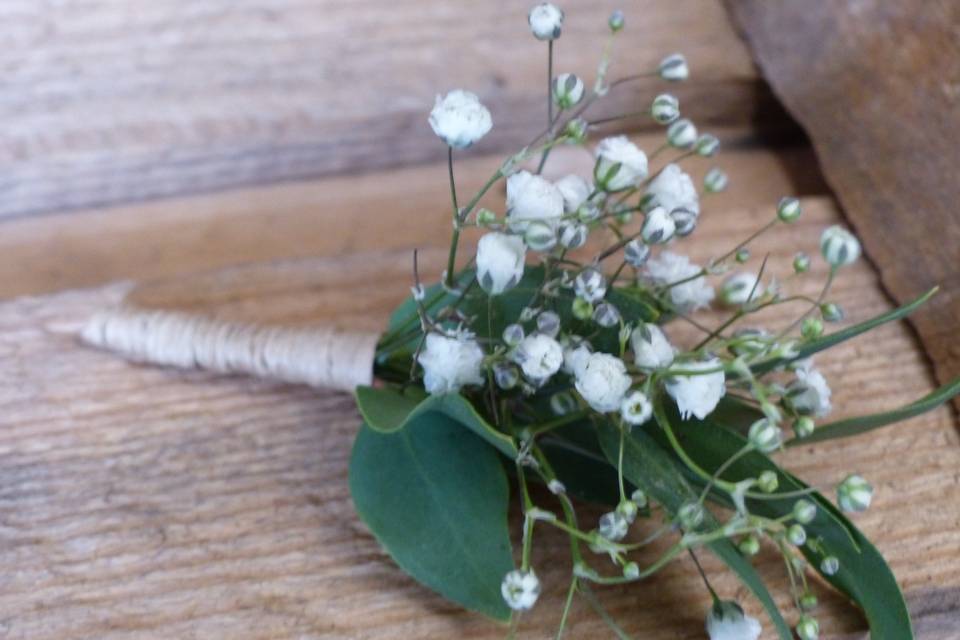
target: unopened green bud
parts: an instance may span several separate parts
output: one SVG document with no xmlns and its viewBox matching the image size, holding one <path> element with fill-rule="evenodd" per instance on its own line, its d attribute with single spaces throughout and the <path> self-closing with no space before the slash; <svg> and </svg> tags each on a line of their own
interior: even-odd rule
<svg viewBox="0 0 960 640">
<path fill-rule="evenodd" d="M 704 188 L 709 193 L 717 193 L 723 191 L 726 187 L 728 183 L 728 175 L 716 166 L 708 171 L 704 178 Z"/>
<path fill-rule="evenodd" d="M 803 438 L 807 437 L 813 433 L 815 429 L 815 422 L 810 416 L 802 416 L 795 421 L 793 427 L 795 433 L 798 438 Z"/>
<path fill-rule="evenodd" d="M 625 20 L 623 11 L 619 10 L 615 10 L 610 16 L 608 20 L 608 25 L 612 32 L 615 33 L 621 30 L 624 26 Z"/>
<path fill-rule="evenodd" d="M 796 221 L 801 215 L 801 208 L 799 200 L 794 197 L 784 197 L 779 202 L 777 208 L 777 215 L 780 220 L 786 223 L 791 223 Z"/>
<path fill-rule="evenodd" d="M 810 611 L 816 608 L 818 601 L 817 597 L 813 593 L 809 592 L 805 592 L 800 598 L 799 601 L 800 606 L 803 611 Z"/>
<path fill-rule="evenodd" d="M 760 551 L 760 544 L 759 540 L 756 536 L 751 534 L 746 537 L 739 542 L 738 548 L 743 555 L 748 556 L 754 556 Z"/>
<path fill-rule="evenodd" d="M 799 274 L 807 272 L 809 269 L 810 263 L 810 259 L 808 255 L 802 252 L 798 252 L 794 257 L 793 266 L 795 273 Z"/>
<path fill-rule="evenodd" d="M 492 211 L 486 208 L 482 208 L 477 211 L 476 220 L 478 226 L 489 226 L 495 223 L 497 218 L 496 214 Z"/>
<path fill-rule="evenodd" d="M 638 578 L 640 574 L 640 570 L 639 565 L 635 562 L 631 561 L 623 566 L 623 576 L 628 579 L 634 579 Z"/>
<path fill-rule="evenodd" d="M 748 261 L 750 257 L 750 252 L 747 248 L 742 248 L 737 251 L 735 255 L 735 259 L 737 262 L 742 264 Z"/>
<path fill-rule="evenodd" d="M 803 322 L 801 328 L 801 334 L 805 339 L 810 340 L 818 338 L 822 335 L 824 328 L 821 320 L 814 317 L 808 317 Z"/>
<path fill-rule="evenodd" d="M 567 123 L 564 129 L 565 135 L 569 138 L 571 142 L 577 143 L 581 143 L 585 141 L 587 137 L 588 127 L 588 123 L 582 118 L 575 118 Z"/>
<path fill-rule="evenodd" d="M 843 309 L 835 303 L 829 302 L 821 305 L 820 310 L 822 318 L 827 322 L 837 322 L 843 320 L 845 316 Z"/>
<path fill-rule="evenodd" d="M 833 576 L 839 571 L 840 565 L 839 559 L 834 556 L 827 556 L 820 562 L 820 569 L 822 573 L 828 576 Z"/>
<path fill-rule="evenodd" d="M 695 143 L 694 148 L 697 154 L 703 157 L 710 157 L 716 154 L 720 146 L 720 142 L 717 137 L 708 133 L 706 133 L 699 136 Z"/>
<path fill-rule="evenodd" d="M 631 501 L 635 503 L 639 507 L 637 508 L 642 508 L 646 507 L 648 503 L 648 499 L 645 493 L 642 489 L 637 489 L 632 492 L 631 497 Z"/>
<path fill-rule="evenodd" d="M 550 407 L 554 414 L 560 416 L 567 415 L 578 409 L 578 405 L 576 399 L 573 394 L 567 391 L 563 391 L 554 394 L 550 399 Z"/>
<path fill-rule="evenodd" d="M 546 251 L 554 247 L 557 242 L 557 237 L 553 228 L 549 225 L 540 221 L 531 221 L 528 225 L 524 233 L 524 240 L 528 247 L 536 251 Z"/>
<path fill-rule="evenodd" d="M 636 518 L 638 511 L 638 507 L 636 503 L 630 500 L 623 500 L 617 505 L 616 512 L 623 516 L 628 522 L 633 523 Z"/>
<path fill-rule="evenodd" d="M 786 536 L 790 543 L 796 546 L 801 546 L 806 543 L 807 535 L 803 526 L 799 524 L 795 524 L 790 526 L 787 530 Z"/>
<path fill-rule="evenodd" d="M 697 502 L 690 502 L 681 506 L 677 513 L 677 516 L 682 528 L 686 530 L 691 530 L 695 529 L 703 522 L 705 515 L 703 506 Z"/>
<path fill-rule="evenodd" d="M 800 619 L 795 629 L 800 640 L 818 640 L 819 636 L 819 625 L 816 619 L 805 614 L 800 617 Z"/>
<path fill-rule="evenodd" d="M 873 490 L 873 486 L 861 476 L 856 474 L 850 474 L 837 487 L 838 504 L 840 505 L 841 509 L 847 512 L 862 512 L 869 508 L 872 500 Z"/>
<path fill-rule="evenodd" d="M 801 524 L 808 524 L 813 521 L 816 516 L 817 508 L 813 503 L 805 499 L 796 500 L 792 511 L 794 519 Z"/>
<path fill-rule="evenodd" d="M 757 486 L 763 493 L 772 493 L 777 490 L 779 483 L 778 477 L 776 473 L 767 469 L 759 475 L 757 479 Z"/>
<path fill-rule="evenodd" d="M 574 299 L 572 306 L 572 312 L 575 317 L 580 320 L 588 320 L 592 318 L 593 312 L 593 307 L 591 303 L 583 298 L 578 297 Z"/>
<path fill-rule="evenodd" d="M 860 257 L 861 249 L 859 241 L 854 235 L 842 227 L 835 225 L 828 228 L 822 233 L 820 243 L 821 252 L 825 260 L 834 268 L 849 265 L 856 261 Z"/>
</svg>

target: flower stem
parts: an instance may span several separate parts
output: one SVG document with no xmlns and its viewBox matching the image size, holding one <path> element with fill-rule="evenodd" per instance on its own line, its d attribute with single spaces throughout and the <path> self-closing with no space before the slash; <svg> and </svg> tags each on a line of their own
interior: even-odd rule
<svg viewBox="0 0 960 640">
<path fill-rule="evenodd" d="M 448 166 L 449 182 L 452 201 L 454 229 L 452 236 L 448 259 L 446 278 L 446 284 L 447 288 L 452 288 L 457 248 L 459 240 L 461 221 L 461 216 L 457 200 L 456 190 L 453 167 L 453 147 L 448 145 Z"/>
</svg>

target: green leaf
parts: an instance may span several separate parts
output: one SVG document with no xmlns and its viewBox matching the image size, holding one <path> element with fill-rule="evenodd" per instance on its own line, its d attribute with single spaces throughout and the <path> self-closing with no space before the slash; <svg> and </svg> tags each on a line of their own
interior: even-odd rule
<svg viewBox="0 0 960 640">
<path fill-rule="evenodd" d="M 538 439 L 539 447 L 546 457 L 557 476 L 566 487 L 567 493 L 581 500 L 613 507 L 619 503 L 618 477 L 615 468 L 611 467 L 600 447 L 595 426 L 588 420 L 582 420 L 554 430 Z M 626 491 L 631 492 L 634 487 L 629 487 Z"/>
<path fill-rule="evenodd" d="M 404 423 L 410 414 L 427 396 L 422 388 L 410 386 L 402 391 L 390 387 L 376 388 L 365 386 L 358 386 L 355 393 L 358 408 L 365 423 L 376 431 L 387 432 L 396 430 Z"/>
<path fill-rule="evenodd" d="M 642 489 L 673 515 L 683 504 L 699 498 L 678 467 L 681 463 L 663 448 L 649 435 L 641 429 L 634 429 L 625 440 L 623 473 L 625 477 Z M 706 546 L 734 572 L 759 600 L 782 640 L 792 640 L 792 634 L 764 583 L 751 564 L 742 556 L 729 539 L 719 539 Z M 600 443 L 610 463 L 616 465 L 619 455 L 619 430 L 609 422 L 599 426 Z M 708 515 L 707 525 L 717 527 L 716 521 Z"/>
<path fill-rule="evenodd" d="M 363 427 L 355 442 L 350 464 L 350 486 L 356 509 L 377 539 L 401 568 L 417 580 L 445 597 L 466 607 L 500 620 L 507 620 L 511 614 L 500 594 L 500 585 L 504 575 L 513 568 L 513 563 L 507 521 L 509 493 L 504 471 L 494 450 L 477 437 L 465 432 L 449 418 L 436 411 L 420 416 L 403 429 L 387 434 Z"/>
<path fill-rule="evenodd" d="M 868 620 L 872 638 L 894 638 L 908 640 L 913 638 L 910 619 L 901 592 L 891 571 L 880 553 L 860 531 L 831 503 L 816 491 L 806 496 L 818 506 L 816 518 L 805 527 L 809 539 L 819 541 L 830 555 L 836 556 L 840 562 L 840 571 L 831 577 L 821 573 L 826 580 L 861 606 Z M 705 421 L 692 420 L 671 422 L 687 455 L 709 473 L 713 473 L 746 444 L 746 439 L 734 431 L 709 420 Z M 732 482 L 757 477 L 764 471 L 769 470 L 778 474 L 780 494 L 810 489 L 806 484 L 782 469 L 762 453 L 753 451 L 734 462 L 723 475 L 723 479 Z M 796 497 L 777 499 L 773 493 L 770 500 L 747 500 L 751 512 L 771 518 L 777 518 L 792 512 Z M 817 571 L 824 556 L 807 545 L 800 549 Z"/>
<path fill-rule="evenodd" d="M 786 446 L 792 446 L 852 436 L 914 417 L 934 409 L 940 406 L 960 393 L 960 377 L 950 383 L 941 387 L 924 397 L 902 407 L 889 411 L 846 419 L 827 424 L 818 428 L 809 436 L 802 438 L 794 438 L 787 442 Z"/>
<path fill-rule="evenodd" d="M 818 339 L 802 343 L 798 348 L 798 356 L 791 358 L 783 358 L 761 362 L 752 366 L 753 371 L 758 374 L 763 373 L 783 364 L 807 357 L 862 334 L 888 322 L 899 320 L 909 315 L 925 303 L 937 292 L 939 287 L 935 287 L 913 301 L 891 311 L 837 332 L 825 335 Z"/>
</svg>

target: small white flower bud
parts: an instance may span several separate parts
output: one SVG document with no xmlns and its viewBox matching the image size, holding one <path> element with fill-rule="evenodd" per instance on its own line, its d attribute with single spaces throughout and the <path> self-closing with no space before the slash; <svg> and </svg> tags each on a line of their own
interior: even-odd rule
<svg viewBox="0 0 960 640">
<path fill-rule="evenodd" d="M 601 214 L 599 207 L 595 204 L 590 202 L 586 202 L 580 206 L 577 211 L 577 216 L 580 221 L 584 223 L 588 223 L 596 220 Z"/>
<path fill-rule="evenodd" d="M 705 515 L 704 507 L 698 502 L 689 502 L 681 506 L 677 513 L 678 520 L 682 528 L 689 531 L 697 528 L 704 521 Z"/>
<path fill-rule="evenodd" d="M 757 640 L 762 632 L 762 627 L 758 620 L 744 614 L 743 609 L 734 601 L 716 601 L 707 614 L 706 625 L 706 630 L 711 640 Z"/>
<path fill-rule="evenodd" d="M 837 486 L 837 491 L 838 503 L 842 510 L 849 512 L 862 512 L 869 508 L 872 500 L 873 488 L 862 476 L 855 474 L 850 474 Z"/>
<path fill-rule="evenodd" d="M 757 537 L 753 534 L 749 535 L 739 542 L 738 547 L 741 553 L 747 556 L 755 556 L 760 551 L 760 543 Z"/>
<path fill-rule="evenodd" d="M 800 499 L 795 502 L 792 512 L 795 520 L 801 524 L 808 524 L 813 521 L 816 516 L 817 508 L 813 503 L 805 499 Z"/>
<path fill-rule="evenodd" d="M 682 119 L 676 121 L 669 126 L 667 130 L 667 139 L 670 145 L 682 149 L 689 148 L 697 141 L 697 130 L 693 123 L 687 119 Z"/>
<path fill-rule="evenodd" d="M 635 239 L 627 243 L 624 248 L 624 259 L 627 263 L 636 268 L 642 267 L 646 262 L 650 255 L 650 250 L 649 246 Z"/>
<path fill-rule="evenodd" d="M 609 192 L 621 191 L 635 185 L 648 175 L 648 161 L 645 153 L 641 150 L 626 137 L 621 135 L 605 138 L 598 144 L 595 153 L 597 159 L 594 168 L 594 182 L 599 188 Z"/>
<path fill-rule="evenodd" d="M 695 143 L 694 148 L 697 154 L 703 157 L 711 157 L 716 154 L 720 146 L 720 140 L 715 136 L 708 133 L 704 133 L 699 136 Z"/>
<path fill-rule="evenodd" d="M 411 287 L 411 295 L 415 301 L 422 302 L 425 298 L 425 291 L 424 287 L 420 284 Z"/>
<path fill-rule="evenodd" d="M 529 12 L 528 19 L 531 31 L 536 38 L 543 41 L 552 40 L 560 37 L 564 18 L 564 12 L 551 3 L 544 2 L 533 7 Z"/>
<path fill-rule="evenodd" d="M 577 336 L 569 336 L 562 341 L 563 351 L 563 363 L 562 370 L 569 375 L 576 375 L 577 371 L 584 365 L 591 352 L 589 343 Z"/>
<path fill-rule="evenodd" d="M 635 489 L 631 494 L 631 501 L 635 503 L 639 507 L 637 508 L 642 508 L 646 507 L 648 503 L 648 499 L 645 493 L 642 489 Z"/>
<path fill-rule="evenodd" d="M 584 83 L 579 77 L 573 74 L 565 73 L 556 77 L 553 82 L 553 98 L 556 104 L 562 109 L 566 109 L 576 105 L 580 102 L 584 94 Z"/>
<path fill-rule="evenodd" d="M 619 10 L 615 10 L 610 16 L 608 20 L 608 25 L 612 32 L 615 33 L 621 30 L 624 26 L 625 20 L 623 11 Z"/>
<path fill-rule="evenodd" d="M 616 511 L 603 514 L 599 519 L 598 530 L 599 534 L 604 538 L 610 541 L 616 542 L 622 540 L 626 535 L 629 529 L 629 523 L 625 517 Z"/>
<path fill-rule="evenodd" d="M 490 113 L 475 94 L 462 90 L 455 90 L 442 97 L 438 95 L 428 121 L 435 134 L 446 142 L 449 146 L 460 149 L 468 147 L 486 135 L 492 127 L 492 121 Z"/>
<path fill-rule="evenodd" d="M 704 187 L 707 192 L 712 193 L 717 193 L 723 191 L 726 187 L 728 183 L 728 175 L 716 166 L 708 171 L 704 178 Z"/>
<path fill-rule="evenodd" d="M 550 407 L 554 414 L 560 416 L 567 415 L 579 408 L 577 402 L 572 393 L 565 391 L 553 394 L 550 399 Z"/>
<path fill-rule="evenodd" d="M 593 268 L 586 268 L 579 273 L 575 279 L 574 284 L 574 289 L 577 296 L 584 299 L 589 302 L 597 302 L 603 299 L 607 290 L 607 284 L 605 278 L 601 272 Z"/>
<path fill-rule="evenodd" d="M 503 332 L 502 337 L 505 344 L 511 347 L 515 347 L 524 339 L 525 335 L 523 327 L 519 324 L 511 324 L 506 326 Z"/>
<path fill-rule="evenodd" d="M 663 58 L 658 67 L 658 72 L 661 78 L 670 81 L 679 81 L 686 80 L 689 76 L 689 68 L 685 58 L 682 54 L 676 53 Z"/>
<path fill-rule="evenodd" d="M 564 484 L 558 479 L 554 478 L 549 481 L 547 485 L 548 489 L 552 494 L 557 495 L 562 495 L 566 493 L 566 488 Z"/>
<path fill-rule="evenodd" d="M 826 322 L 837 322 L 841 321 L 845 318 L 845 314 L 842 308 L 838 305 L 834 303 L 825 303 L 820 306 L 821 315 Z"/>
<path fill-rule="evenodd" d="M 616 509 L 617 513 L 621 515 L 631 524 L 634 522 L 638 513 L 638 507 L 636 503 L 630 500 L 622 500 L 618 505 Z"/>
<path fill-rule="evenodd" d="M 802 525 L 798 524 L 794 524 L 787 529 L 786 536 L 790 543 L 798 547 L 804 545 L 807 539 L 806 531 Z"/>
<path fill-rule="evenodd" d="M 849 265 L 856 261 L 861 253 L 860 244 L 856 237 L 848 231 L 838 226 L 831 226 L 823 232 L 820 242 L 821 253 L 828 263 L 833 267 Z"/>
<path fill-rule="evenodd" d="M 640 574 L 640 567 L 636 562 L 630 561 L 623 566 L 623 575 L 625 578 L 633 580 L 638 578 Z"/>
<path fill-rule="evenodd" d="M 536 384 L 541 384 L 558 372 L 563 362 L 563 351 L 559 343 L 549 335 L 541 334 L 533 334 L 524 338 L 513 353 L 513 359 L 521 368 L 527 379 Z"/>
<path fill-rule="evenodd" d="M 522 611 L 531 609 L 535 604 L 541 592 L 541 585 L 533 570 L 526 571 L 514 570 L 506 573 L 501 586 L 501 593 L 507 605 L 513 610 Z"/>
<path fill-rule="evenodd" d="M 807 615 L 802 615 L 795 629 L 800 640 L 818 640 L 819 636 L 819 625 L 816 619 Z"/>
<path fill-rule="evenodd" d="M 532 221 L 527 224 L 526 230 L 524 233 L 523 240 L 533 251 L 547 251 L 553 248 L 557 242 L 557 235 L 553 228 L 549 224 L 539 221 Z"/>
<path fill-rule="evenodd" d="M 671 239 L 674 235 L 676 230 L 676 224 L 665 208 L 657 206 L 646 215 L 641 232 L 641 236 L 646 244 L 651 244 L 664 243 Z"/>
<path fill-rule="evenodd" d="M 834 556 L 827 556 L 821 561 L 820 568 L 822 573 L 828 576 L 833 576 L 839 571 L 840 565 L 839 559 Z"/>
<path fill-rule="evenodd" d="M 670 215 L 674 222 L 675 226 L 675 236 L 684 237 L 690 235 L 695 229 L 698 219 L 698 214 L 688 209 L 679 208 L 671 211 Z"/>
<path fill-rule="evenodd" d="M 807 437 L 813 433 L 815 429 L 815 423 L 813 419 L 808 416 L 802 416 L 795 421 L 793 427 L 795 433 L 798 438 L 803 438 Z"/>
<path fill-rule="evenodd" d="M 560 326 L 560 319 L 559 315 L 552 311 L 542 311 L 537 317 L 537 326 L 538 332 L 549 336 L 555 338 L 559 332 Z"/>
<path fill-rule="evenodd" d="M 651 107 L 651 115 L 657 123 L 665 125 L 670 124 L 678 118 L 680 113 L 678 99 L 674 96 L 670 94 L 659 94 L 653 101 Z"/>
<path fill-rule="evenodd" d="M 497 232 L 491 232 L 484 235 L 478 243 L 476 260 L 477 268 L 477 279 L 482 288 L 490 295 L 498 295 L 515 286 L 523 276 L 526 250 L 523 240 L 519 237 Z"/>
<path fill-rule="evenodd" d="M 631 347 L 633 351 L 636 365 L 645 370 L 664 369 L 672 364 L 675 352 L 674 348 L 658 325 L 650 323 L 640 323 L 633 331 L 631 335 Z"/>
<path fill-rule="evenodd" d="M 801 212 L 801 208 L 800 201 L 794 197 L 784 197 L 779 202 L 777 208 L 777 215 L 780 220 L 786 223 L 791 223 L 799 219 Z"/>
<path fill-rule="evenodd" d="M 505 363 L 500 362 L 493 365 L 494 380 L 498 387 L 505 390 L 513 389 L 519 383 L 519 374 L 515 366 Z"/>
<path fill-rule="evenodd" d="M 560 246 L 569 249 L 577 249 L 585 244 L 589 233 L 588 227 L 581 223 L 569 221 L 561 223 L 558 233 Z"/>
<path fill-rule="evenodd" d="M 778 477 L 776 473 L 767 469 L 766 471 L 761 472 L 757 479 L 757 486 L 763 493 L 772 493 L 777 490 L 779 483 Z"/>
<path fill-rule="evenodd" d="M 798 274 L 804 273 L 809 270 L 810 263 L 810 259 L 808 255 L 802 252 L 798 252 L 794 257 L 793 264 L 794 271 Z"/>
<path fill-rule="evenodd" d="M 764 288 L 760 283 L 757 274 L 746 272 L 738 272 L 728 277 L 721 286 L 720 298 L 723 303 L 730 307 L 738 307 L 757 300 L 764 294 Z"/>
<path fill-rule="evenodd" d="M 652 405 L 646 395 L 639 391 L 633 391 L 625 396 L 620 408 L 621 416 L 625 423 L 632 425 L 641 425 L 648 421 L 652 415 Z"/>
<path fill-rule="evenodd" d="M 756 449 L 764 453 L 769 453 L 779 448 L 782 443 L 782 430 L 768 419 L 764 418 L 753 423 L 750 428 L 748 434 L 748 440 Z"/>
<path fill-rule="evenodd" d="M 607 302 L 601 302 L 595 307 L 592 320 L 602 327 L 609 328 L 616 326 L 621 322 L 621 316 L 617 308 L 613 305 Z"/>
</svg>

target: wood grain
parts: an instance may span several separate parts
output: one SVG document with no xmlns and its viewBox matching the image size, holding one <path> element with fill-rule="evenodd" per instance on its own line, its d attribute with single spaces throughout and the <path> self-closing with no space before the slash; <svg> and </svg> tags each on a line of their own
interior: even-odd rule
<svg viewBox="0 0 960 640">
<path fill-rule="evenodd" d="M 375 250 L 410 249 L 448 228 L 449 200 L 445 165 L 431 165 L 396 169 L 363 176 L 346 176 L 313 181 L 248 188 L 218 193 L 56 215 L 0 221 L 0 298 L 90 286 L 120 279 L 157 279 L 244 263 Z M 825 194 L 826 188 L 816 171 L 814 158 L 807 146 L 766 147 L 753 131 L 741 128 L 723 128 L 715 130 L 725 147 L 720 156 L 712 160 L 690 159 L 687 164 L 698 180 L 713 165 L 722 166 L 730 176 L 730 191 L 712 197 L 716 208 L 770 205 L 785 194 Z M 501 163 L 503 156 L 469 154 L 458 160 L 456 172 L 461 193 L 473 193 Z M 546 170 L 556 176 L 571 171 L 590 173 L 591 156 L 581 149 L 563 148 L 552 154 Z M 643 134 L 635 140 L 648 151 L 661 144 L 659 134 Z M 503 189 L 493 191 L 483 203 L 497 211 L 503 210 Z"/>
<path fill-rule="evenodd" d="M 919 292 L 939 283 L 943 290 L 926 308 L 912 319 L 942 383 L 960 376 L 960 348 L 955 337 L 960 323 L 960 227 L 956 210 L 960 189 L 955 170 L 960 164 L 957 124 L 960 113 L 960 4 L 953 2 L 900 2 L 882 1 L 801 3 L 729 0 L 728 6 L 742 28 L 760 66 L 785 105 L 809 133 L 828 180 L 878 268 L 884 287 L 897 302 L 907 301 Z"/>
<path fill-rule="evenodd" d="M 405 577 L 379 548 L 353 513 L 345 481 L 350 444 L 359 422 L 350 396 L 243 379 L 136 366 L 78 345 L 69 330 L 98 308 L 116 302 L 131 285 L 120 283 L 101 288 L 17 299 L 0 304 L 0 578 L 0 628 L 5 638 L 30 640 L 168 638 L 503 638 L 505 629 L 451 606 Z M 959 442 L 949 413 L 942 409 L 877 434 L 791 450 L 790 467 L 813 483 L 829 487 L 848 469 L 862 472 L 878 487 L 874 508 L 856 520 L 889 560 L 916 612 L 921 639 L 948 638 L 960 622 L 955 605 L 960 581 Z M 226 317 L 296 323 L 333 322 L 363 328 L 378 327 L 409 285 L 409 251 L 397 250 L 242 267 L 147 285 L 135 293 L 142 304 L 210 311 Z M 904 326 L 887 326 L 818 359 L 834 388 L 838 415 L 880 410 L 921 396 L 933 386 L 922 355 Z M 652 582 L 598 592 L 609 610 L 633 636 L 653 639 L 700 638 L 708 600 L 690 563 L 678 561 Z M 546 587 L 541 603 L 521 626 L 521 638 L 552 635 L 569 573 L 563 536 L 546 534 L 533 559 Z M 707 209 L 700 229 L 681 247 L 700 260 L 719 254 L 771 216 L 770 206 Z M 770 251 L 773 272 L 785 275 L 794 250 L 814 251 L 819 230 L 839 217 L 830 198 L 809 197 L 801 222 L 762 240 L 754 255 Z M 862 262 L 844 273 L 836 291 L 854 321 L 889 308 L 870 266 Z M 818 586 L 825 637 L 863 637 L 860 617 L 837 596 Z M 762 616 L 755 601 L 711 558 L 705 564 L 723 596 L 740 598 L 752 614 Z M 605 637 L 605 627 L 583 602 L 575 604 L 568 637 Z M 424 239 L 424 270 L 436 277 L 445 253 L 439 246 L 447 230 L 438 227 Z M 781 563 L 775 554 L 763 553 L 757 567 L 776 586 L 779 604 L 788 606 Z M 824 272 L 818 260 L 813 277 L 788 285 L 812 294 Z M 693 336 L 679 324 L 671 333 L 680 342 Z M 898 362 L 896 377 L 886 366 Z M 584 519 L 599 515 L 585 508 Z"/>
<path fill-rule="evenodd" d="M 517 147 L 545 123 L 546 47 L 530 36 L 525 15 L 531 3 L 509 0 L 465 4 L 434 0 L 408 0 L 400 5 L 382 0 L 206 0 L 161 0 L 133 3 L 110 0 L 4 0 L 0 12 L 0 217 L 96 206 L 330 174 L 397 166 L 440 159 L 444 151 L 425 122 L 435 94 L 461 86 L 475 91 L 492 110 L 496 126 L 479 148 L 487 153 Z M 607 31 L 606 18 L 615 7 L 626 11 L 629 27 L 617 44 L 618 61 L 610 72 L 624 75 L 650 69 L 666 54 L 685 48 L 695 77 L 687 86 L 672 85 L 688 114 L 711 123 L 745 123 L 766 117 L 773 102 L 719 3 L 694 0 L 613 3 L 607 0 L 569 2 L 563 36 L 557 47 L 557 69 L 593 77 Z M 614 92 L 604 113 L 638 111 L 663 83 L 650 81 Z"/>
</svg>

